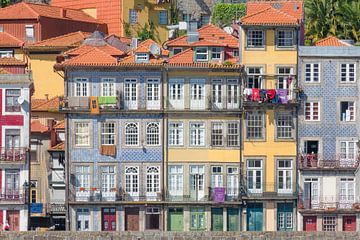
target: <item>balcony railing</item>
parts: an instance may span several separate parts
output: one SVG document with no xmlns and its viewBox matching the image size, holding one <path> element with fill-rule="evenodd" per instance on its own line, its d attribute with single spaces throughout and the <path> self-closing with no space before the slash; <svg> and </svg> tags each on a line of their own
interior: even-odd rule
<svg viewBox="0 0 360 240">
<path fill-rule="evenodd" d="M 298 99 L 297 100 L 297 95 L 294 91 L 286 89 L 267 89 L 245 88 L 243 94 L 243 98 L 244 104 L 261 103 L 281 104 L 296 103 Z"/>
<path fill-rule="evenodd" d="M 27 152 L 26 148 L 8 148 L 4 147 L 6 148 L 0 148 L 0 161 L 11 162 L 21 162 L 26 160 L 26 152 Z"/>
<path fill-rule="evenodd" d="M 200 111 L 198 110 L 207 111 L 216 111 L 231 110 L 235 111 L 236 110 L 240 110 L 240 105 L 241 97 L 230 97 L 226 96 L 222 97 L 204 96 L 200 98 L 196 98 L 188 97 L 181 96 L 181 99 L 174 99 L 170 97 L 164 97 L 165 106 L 167 110 L 189 110 Z"/>
<path fill-rule="evenodd" d="M 26 196 L 25 191 L 24 189 L 20 188 L 18 189 L 1 189 L 0 192 L 0 202 L 3 201 L 7 201 L 5 202 L 11 201 L 9 202 L 21 201 L 21 202 L 25 201 Z"/>
<path fill-rule="evenodd" d="M 304 194 L 299 194 L 299 199 L 298 208 L 301 210 L 311 210 L 309 209 L 318 210 L 323 210 L 330 211 L 344 209 L 360 209 L 360 205 L 359 201 L 356 201 L 355 196 L 341 196 L 343 195 L 333 196 L 309 197 L 302 195 Z"/>
<path fill-rule="evenodd" d="M 339 154 L 335 155 L 333 159 L 324 158 L 321 154 L 300 154 L 298 157 L 298 165 L 300 169 L 339 169 L 344 168 L 342 169 L 357 168 L 359 165 L 359 160 L 360 160 L 359 156 L 354 156 L 351 158 L 346 158 L 341 154 Z"/>
<path fill-rule="evenodd" d="M 282 183 L 256 182 L 258 183 L 252 182 L 248 182 L 245 178 L 244 182 L 244 186 L 245 194 L 248 197 L 296 197 L 296 190 L 293 182 L 287 183 Z"/>
<path fill-rule="evenodd" d="M 184 194 L 183 192 L 179 191 L 173 191 L 169 190 L 167 191 L 165 200 L 167 201 L 174 202 L 206 202 L 210 201 L 217 202 L 240 201 L 241 199 L 242 188 L 231 188 L 221 187 L 215 188 L 209 187 L 207 191 L 200 190 L 196 191 L 190 191 L 190 194 Z"/>
</svg>

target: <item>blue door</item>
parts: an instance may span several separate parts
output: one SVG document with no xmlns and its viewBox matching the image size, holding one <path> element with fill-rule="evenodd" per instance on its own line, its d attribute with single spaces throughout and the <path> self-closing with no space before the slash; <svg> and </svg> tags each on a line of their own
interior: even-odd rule
<svg viewBox="0 0 360 240">
<path fill-rule="evenodd" d="M 247 231 L 262 231 L 263 229 L 263 204 L 261 203 L 249 203 L 247 207 Z"/>
<path fill-rule="evenodd" d="M 293 207 L 294 206 L 293 203 L 278 203 L 277 206 L 277 230 L 280 231 L 293 231 Z"/>
</svg>

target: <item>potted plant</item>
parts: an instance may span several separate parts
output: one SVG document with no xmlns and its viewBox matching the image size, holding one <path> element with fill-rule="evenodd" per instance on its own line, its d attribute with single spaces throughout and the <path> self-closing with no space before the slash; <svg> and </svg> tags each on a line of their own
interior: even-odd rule
<svg viewBox="0 0 360 240">
<path fill-rule="evenodd" d="M 79 190 L 81 191 L 85 191 L 85 188 L 84 187 L 80 187 Z"/>
</svg>

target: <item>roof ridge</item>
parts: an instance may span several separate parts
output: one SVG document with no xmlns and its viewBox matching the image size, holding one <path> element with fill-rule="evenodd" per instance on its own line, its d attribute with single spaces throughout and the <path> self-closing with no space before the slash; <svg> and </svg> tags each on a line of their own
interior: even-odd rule
<svg viewBox="0 0 360 240">
<path fill-rule="evenodd" d="M 273 7 L 269 6 L 268 7 L 262 10 L 260 10 L 256 12 L 249 15 L 245 15 L 245 16 L 241 18 L 241 20 L 254 16 L 258 14 L 266 11 L 270 9 L 271 8 Z"/>
<path fill-rule="evenodd" d="M 20 2 L 24 5 L 32 12 L 36 15 L 37 15 L 38 18 L 40 15 L 40 14 L 30 7 L 31 4 L 27 2 L 22 2 L 24 1 Z"/>
<path fill-rule="evenodd" d="M 35 107 L 33 108 L 35 109 L 39 108 L 39 107 L 44 105 L 53 100 L 60 97 L 56 96 L 52 97 L 54 98 L 48 99 L 47 100 L 48 101 L 43 101 L 45 102 L 41 103 Z M 43 100 L 41 98 L 37 98 L 39 99 Z M 45 100 L 47 99 L 44 99 Z"/>
<path fill-rule="evenodd" d="M 5 34 L 13 39 L 22 43 L 23 44 L 25 43 L 19 39 L 11 34 L 7 32 L 2 31 L 4 32 L 1 33 Z"/>
<path fill-rule="evenodd" d="M 46 42 L 53 40 L 58 39 L 69 36 L 76 34 L 74 33 L 79 33 L 84 37 L 85 37 L 83 33 L 85 32 L 82 31 L 74 31 L 76 32 L 67 33 L 63 35 L 57 36 L 50 38 L 37 42 L 30 44 L 29 46 L 41 44 L 41 43 Z"/>
</svg>

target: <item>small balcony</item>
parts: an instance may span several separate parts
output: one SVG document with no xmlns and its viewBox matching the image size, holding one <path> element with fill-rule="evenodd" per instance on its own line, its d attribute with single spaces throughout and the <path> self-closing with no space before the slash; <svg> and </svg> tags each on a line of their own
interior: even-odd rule
<svg viewBox="0 0 360 240">
<path fill-rule="evenodd" d="M 25 189 L 20 188 L 18 189 L 1 189 L 0 192 L 0 203 L 3 202 L 25 202 L 26 194 L 24 193 L 26 193 Z"/>
<path fill-rule="evenodd" d="M 296 198 L 297 194 L 296 193 L 295 187 L 293 182 L 287 183 L 277 183 L 261 182 L 253 183 L 245 181 L 245 183 L 244 187 L 246 194 L 245 192 L 246 197 L 251 198 Z"/>
<path fill-rule="evenodd" d="M 6 148 L 0 148 L 0 161 L 9 162 L 13 162 L 11 163 L 18 162 L 24 162 L 26 161 L 27 149 L 25 148 L 8 148 L 4 147 Z"/>
<path fill-rule="evenodd" d="M 262 104 L 293 104 L 298 103 L 298 100 L 296 92 L 292 90 L 286 89 L 269 89 L 245 88 L 243 92 L 243 104 L 248 106 Z"/>
<path fill-rule="evenodd" d="M 303 194 L 299 194 L 299 198 L 298 205 L 299 211 L 306 210 L 316 210 L 327 211 L 332 212 L 330 211 L 345 210 L 353 210 L 357 209 L 358 211 L 360 208 L 360 202 L 355 200 L 355 196 L 345 196 L 339 195 L 335 196 L 330 196 L 312 197 L 304 196 Z"/>
<path fill-rule="evenodd" d="M 335 155 L 333 159 L 325 158 L 320 154 L 310 154 L 302 153 L 304 154 L 299 154 L 298 159 L 298 163 L 299 169 L 308 170 L 330 169 L 356 169 L 359 165 L 359 160 L 360 160 L 359 156 L 354 156 L 351 158 L 347 158 L 340 154 Z"/>
</svg>

